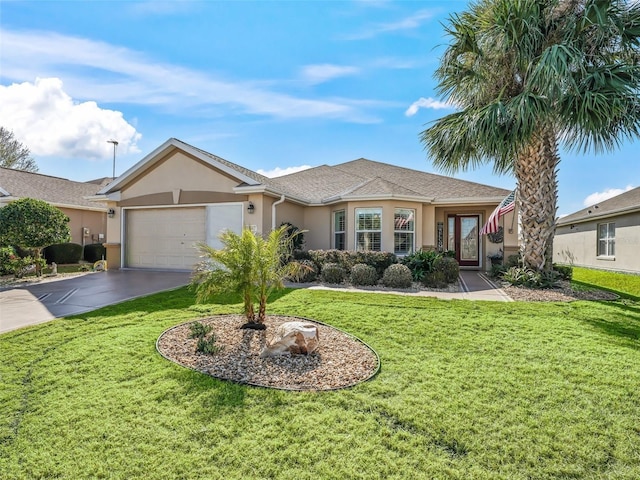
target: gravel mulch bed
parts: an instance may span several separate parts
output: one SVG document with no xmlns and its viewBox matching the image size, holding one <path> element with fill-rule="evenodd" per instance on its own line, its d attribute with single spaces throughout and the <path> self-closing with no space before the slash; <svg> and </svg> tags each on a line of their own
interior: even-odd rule
<svg viewBox="0 0 640 480">
<path fill-rule="evenodd" d="M 162 356 L 180 365 L 220 379 L 258 386 L 288 390 L 302 390 L 315 391 L 345 388 L 367 380 L 377 373 L 380 363 L 377 354 L 359 339 L 325 324 L 297 317 L 279 316 L 269 316 L 266 320 L 267 331 L 240 329 L 245 320 L 241 315 L 220 315 L 199 320 L 202 324 L 212 326 L 220 352 L 210 355 L 196 352 L 196 339 L 189 338 L 191 322 L 179 325 L 164 332 L 157 341 L 157 349 Z M 260 352 L 277 327 L 284 322 L 301 320 L 317 324 L 320 343 L 319 349 L 309 355 L 287 355 L 274 357 L 260 358 Z"/>
<path fill-rule="evenodd" d="M 612 301 L 617 300 L 621 297 L 613 293 L 601 290 L 573 290 L 569 281 L 560 281 L 557 288 L 549 289 L 534 289 L 522 287 L 510 286 L 503 286 L 502 289 L 510 298 L 516 301 L 533 301 L 556 302 L 570 302 L 578 300 L 601 301 Z"/>
</svg>

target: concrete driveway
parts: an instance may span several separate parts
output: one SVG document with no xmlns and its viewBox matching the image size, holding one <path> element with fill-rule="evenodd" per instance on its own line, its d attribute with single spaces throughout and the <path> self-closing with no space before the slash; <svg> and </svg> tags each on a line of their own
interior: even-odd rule
<svg viewBox="0 0 640 480">
<path fill-rule="evenodd" d="M 67 279 L 52 281 L 0 290 L 0 334 L 26 326 L 39 324 L 53 319 L 82 313 L 135 298 L 177 288 L 190 282 L 190 272 L 145 271 L 134 270 L 115 270 L 105 272 L 93 273 Z"/>
</svg>

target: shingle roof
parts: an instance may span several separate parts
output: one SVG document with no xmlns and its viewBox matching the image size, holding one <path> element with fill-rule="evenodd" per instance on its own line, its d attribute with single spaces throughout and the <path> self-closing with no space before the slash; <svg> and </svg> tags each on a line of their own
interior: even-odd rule
<svg viewBox="0 0 640 480">
<path fill-rule="evenodd" d="M 640 187 L 633 189 L 599 203 L 583 209 L 566 216 L 558 220 L 557 224 L 562 225 L 595 219 L 632 211 L 640 210 Z"/>
<path fill-rule="evenodd" d="M 480 201 L 493 202 L 498 201 L 508 194 L 508 190 L 392 165 L 364 159 L 360 159 L 333 166 L 323 165 L 277 178 L 269 178 L 177 139 L 171 138 L 109 185 L 101 190 L 99 194 L 106 194 L 115 191 L 149 165 L 156 161 L 170 148 L 182 148 L 217 168 L 221 168 L 239 180 L 238 187 L 245 187 L 263 189 L 274 194 L 283 194 L 292 200 L 307 204 L 325 204 L 353 198 L 408 197 L 421 198 L 426 202 L 476 202 Z"/>
<path fill-rule="evenodd" d="M 371 196 L 421 197 L 435 203 L 443 201 L 486 198 L 491 201 L 503 197 L 510 191 L 481 184 L 364 159 L 360 159 L 332 166 L 325 165 L 280 177 L 271 179 L 272 183 L 280 187 L 285 193 L 289 192 L 300 198 L 304 198 L 313 203 L 320 203 L 332 200 Z"/>
<path fill-rule="evenodd" d="M 106 207 L 104 204 L 87 200 L 83 197 L 95 195 L 99 188 L 96 184 L 72 181 L 62 178 L 0 167 L 0 198 L 9 196 L 17 198 L 35 198 L 56 205 L 67 205 L 94 209 Z"/>
</svg>

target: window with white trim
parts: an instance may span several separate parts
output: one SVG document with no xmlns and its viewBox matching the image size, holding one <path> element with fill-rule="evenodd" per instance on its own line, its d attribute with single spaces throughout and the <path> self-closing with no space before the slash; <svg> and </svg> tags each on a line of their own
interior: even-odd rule
<svg viewBox="0 0 640 480">
<path fill-rule="evenodd" d="M 346 219 L 345 210 L 341 210 L 333 212 L 334 218 L 334 248 L 338 250 L 345 250 L 346 246 Z"/>
<path fill-rule="evenodd" d="M 608 223 L 604 223 L 598 224 L 598 256 L 615 256 L 615 222 L 610 222 Z"/>
<path fill-rule="evenodd" d="M 355 221 L 356 251 L 368 250 L 375 251 L 381 251 L 382 221 L 381 223 L 382 212 L 382 208 L 357 208 L 355 211 Z"/>
<path fill-rule="evenodd" d="M 405 255 L 413 253 L 415 242 L 415 209 L 397 208 L 394 212 L 394 253 L 397 255 Z"/>
</svg>

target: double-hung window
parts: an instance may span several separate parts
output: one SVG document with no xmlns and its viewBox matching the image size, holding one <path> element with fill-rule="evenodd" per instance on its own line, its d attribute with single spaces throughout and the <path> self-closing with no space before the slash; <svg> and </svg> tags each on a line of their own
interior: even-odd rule
<svg viewBox="0 0 640 480">
<path fill-rule="evenodd" d="M 346 219 L 345 210 L 334 211 L 334 248 L 338 250 L 345 250 L 346 246 Z"/>
<path fill-rule="evenodd" d="M 404 255 L 411 254 L 414 250 L 415 240 L 415 209 L 397 208 L 394 213 L 394 253 L 397 255 Z"/>
<path fill-rule="evenodd" d="M 615 225 L 614 221 L 609 223 L 604 223 L 598 224 L 598 256 L 615 256 Z"/>
<path fill-rule="evenodd" d="M 366 250 L 377 251 L 381 251 L 382 223 L 382 208 L 356 208 L 355 214 L 356 250 L 361 251 Z"/>
</svg>

